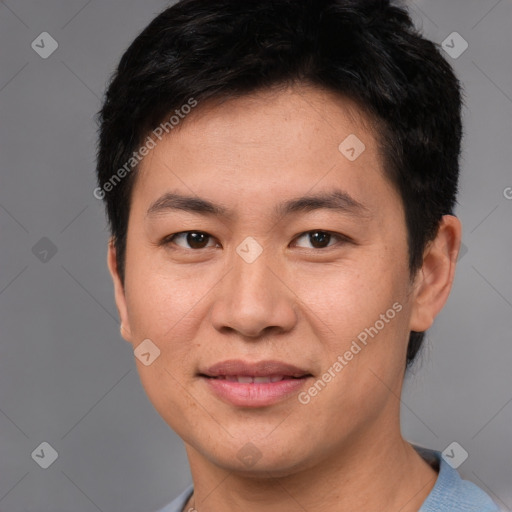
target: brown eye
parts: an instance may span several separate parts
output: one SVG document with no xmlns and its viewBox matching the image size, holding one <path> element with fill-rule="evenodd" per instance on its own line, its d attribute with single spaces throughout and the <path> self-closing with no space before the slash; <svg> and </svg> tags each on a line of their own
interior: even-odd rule
<svg viewBox="0 0 512 512">
<path fill-rule="evenodd" d="M 345 240 L 343 236 L 334 234 L 326 231 L 316 230 L 304 233 L 296 239 L 299 240 L 306 237 L 311 246 L 306 248 L 321 249 L 326 248 L 336 244 L 329 244 L 333 238 L 343 242 Z"/>
<path fill-rule="evenodd" d="M 319 232 L 313 232 L 309 234 L 310 240 L 315 248 L 319 248 L 323 247 L 328 246 L 330 239 L 331 241 L 331 236 L 329 233 L 323 232 L 317 231 Z"/>
<path fill-rule="evenodd" d="M 206 233 L 197 231 L 188 231 L 179 233 L 172 235 L 165 240 L 165 245 L 173 243 L 183 248 L 188 249 L 188 248 L 195 249 L 202 249 L 208 247 L 208 243 L 211 238 L 211 236 Z M 181 245 L 175 241 L 180 239 L 184 239 L 187 245 Z"/>
</svg>

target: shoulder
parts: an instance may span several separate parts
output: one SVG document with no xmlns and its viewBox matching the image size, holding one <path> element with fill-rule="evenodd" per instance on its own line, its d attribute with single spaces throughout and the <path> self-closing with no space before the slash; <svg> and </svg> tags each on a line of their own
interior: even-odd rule
<svg viewBox="0 0 512 512">
<path fill-rule="evenodd" d="M 413 446 L 427 462 L 434 462 L 439 468 L 439 472 L 437 480 L 431 492 L 418 512 L 499 512 L 498 508 L 488 494 L 475 484 L 467 480 L 462 479 L 457 470 L 453 468 L 445 461 L 440 452 L 421 447 Z"/>
<path fill-rule="evenodd" d="M 452 468 L 443 458 L 440 452 L 417 446 L 413 446 L 426 461 L 435 465 L 439 468 L 438 478 L 431 492 L 418 512 L 499 512 L 499 509 L 487 493 L 472 482 L 462 479 L 456 469 Z M 156 512 L 182 512 L 183 508 L 193 491 L 193 485 L 189 485 L 182 493 L 166 506 Z"/>
<path fill-rule="evenodd" d="M 185 490 L 170 503 L 163 508 L 156 512 L 182 512 L 183 508 L 190 497 L 193 491 L 193 485 L 189 485 Z M 189 511 L 184 511 L 187 512 Z"/>
</svg>

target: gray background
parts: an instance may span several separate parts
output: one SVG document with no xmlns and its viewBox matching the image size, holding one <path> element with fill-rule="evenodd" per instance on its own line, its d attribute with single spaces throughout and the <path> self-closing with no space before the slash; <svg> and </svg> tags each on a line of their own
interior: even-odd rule
<svg viewBox="0 0 512 512">
<path fill-rule="evenodd" d="M 4 512 L 32 512 L 157 511 L 191 481 L 181 441 L 154 410 L 141 387 L 130 345 L 121 338 L 106 259 L 107 230 L 102 204 L 93 197 L 96 130 L 94 119 L 108 79 L 125 48 L 156 14 L 170 3 L 161 0 L 7 0 L 0 3 L 0 140 L 1 146 L 0 227 L 0 510 Z M 454 288 L 448 303 L 430 331 L 424 353 L 407 379 L 402 401 L 404 435 L 410 441 L 442 451 L 455 440 L 470 454 L 458 471 L 485 489 L 506 510 L 512 510 L 512 394 L 511 377 L 512 355 L 511 188 L 512 76 L 510 59 L 512 0 L 419 0 L 410 4 L 412 13 L 428 37 L 440 44 L 455 30 L 470 44 L 456 60 L 448 56 L 465 86 L 467 107 L 465 112 L 466 134 L 462 165 L 461 190 L 457 212 L 463 223 L 465 252 L 460 259 Z M 58 459 L 47 469 L 42 469 L 30 455 L 45 440 L 58 451 Z M 60 44 L 50 58 L 42 59 L 30 45 L 45 30 Z"/>
</svg>

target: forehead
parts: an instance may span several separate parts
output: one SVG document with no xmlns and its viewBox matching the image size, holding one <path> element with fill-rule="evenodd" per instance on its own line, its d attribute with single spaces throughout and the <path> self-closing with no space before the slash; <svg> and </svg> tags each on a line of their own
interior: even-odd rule
<svg viewBox="0 0 512 512">
<path fill-rule="evenodd" d="M 152 204 L 165 192 L 178 189 L 190 196 L 197 195 L 205 197 L 214 193 L 221 203 L 230 204 L 237 200 L 242 208 L 258 196 L 261 205 L 273 198 L 281 203 L 283 199 L 336 188 L 349 189 L 354 200 L 364 196 L 363 191 L 371 183 L 372 187 L 386 186 L 381 159 L 371 120 L 351 101 L 324 90 L 308 87 L 295 87 L 278 90 L 267 90 L 233 99 L 200 104 L 169 133 L 162 138 L 140 164 L 135 183 L 136 196 L 144 195 Z"/>
</svg>

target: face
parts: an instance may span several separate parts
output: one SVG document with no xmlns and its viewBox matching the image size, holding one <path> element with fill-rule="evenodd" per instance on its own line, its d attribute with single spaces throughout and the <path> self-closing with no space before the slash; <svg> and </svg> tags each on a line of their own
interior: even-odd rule
<svg viewBox="0 0 512 512">
<path fill-rule="evenodd" d="M 122 335 L 136 348 L 145 340 L 151 354 L 156 346 L 160 353 L 148 366 L 135 359 L 142 383 L 155 409 L 184 440 L 190 455 L 219 467 L 251 474 L 283 475 L 326 461 L 363 443 L 377 443 L 399 432 L 399 402 L 409 331 L 429 328 L 429 321 L 417 311 L 419 288 L 410 281 L 404 212 L 399 195 L 385 176 L 374 134 L 354 104 L 317 89 L 298 88 L 277 92 L 266 92 L 210 106 L 198 106 L 177 130 L 164 137 L 143 161 L 134 186 L 128 226 L 124 288 L 119 284 L 113 247 L 108 261 L 116 284 L 116 299 L 122 322 Z"/>
</svg>

